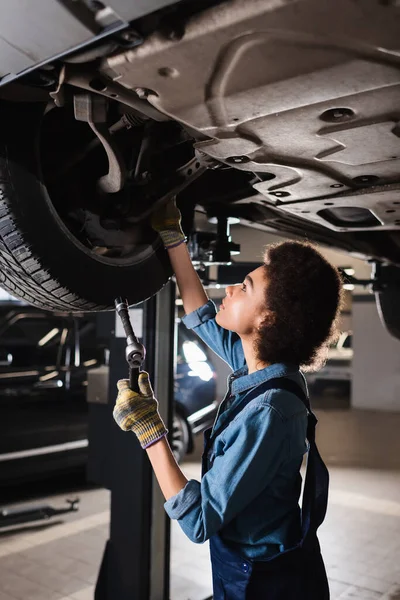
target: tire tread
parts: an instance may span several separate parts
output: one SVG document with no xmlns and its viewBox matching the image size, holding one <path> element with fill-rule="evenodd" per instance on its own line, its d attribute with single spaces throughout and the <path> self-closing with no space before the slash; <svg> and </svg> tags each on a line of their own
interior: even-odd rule
<svg viewBox="0 0 400 600">
<path fill-rule="evenodd" d="M 10 178 L 5 179 L 5 174 L 3 169 L 0 190 L 0 283 L 8 292 L 29 303 L 39 307 L 65 311 L 104 310 L 106 307 L 86 301 L 64 287 L 55 279 L 51 276 L 41 263 L 40 259 L 34 255 L 30 246 L 25 240 L 15 221 L 12 209 L 13 203 L 13 188 Z"/>
</svg>

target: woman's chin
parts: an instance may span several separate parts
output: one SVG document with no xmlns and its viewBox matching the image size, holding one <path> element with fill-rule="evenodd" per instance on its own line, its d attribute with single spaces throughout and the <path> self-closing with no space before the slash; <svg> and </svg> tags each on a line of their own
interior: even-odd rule
<svg viewBox="0 0 400 600">
<path fill-rule="evenodd" d="M 223 314 L 224 310 L 222 307 L 217 313 L 215 319 L 216 323 L 220 326 L 224 328 L 229 330 L 229 327 L 224 317 L 226 316 Z"/>
</svg>

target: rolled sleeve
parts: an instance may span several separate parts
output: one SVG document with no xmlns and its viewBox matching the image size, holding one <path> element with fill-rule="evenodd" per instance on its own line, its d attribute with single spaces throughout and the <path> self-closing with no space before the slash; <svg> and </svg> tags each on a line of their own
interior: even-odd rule
<svg viewBox="0 0 400 600">
<path fill-rule="evenodd" d="M 213 301 L 209 300 L 205 305 L 183 317 L 182 321 L 188 329 L 193 329 L 206 322 L 211 319 L 214 319 L 216 315 L 216 307 Z"/>
<path fill-rule="evenodd" d="M 189 480 L 185 487 L 176 495 L 165 502 L 164 507 L 169 517 L 177 520 L 181 519 L 198 501 L 201 494 L 200 488 L 201 486 L 200 482 L 193 480 Z"/>
<path fill-rule="evenodd" d="M 193 329 L 198 336 L 206 343 L 208 347 L 212 350 L 234 370 L 241 368 L 245 365 L 245 359 L 242 344 L 238 335 L 218 325 L 215 318 L 217 313 L 215 303 L 210 299 L 206 304 L 182 318 L 182 321 L 188 329 Z"/>
</svg>

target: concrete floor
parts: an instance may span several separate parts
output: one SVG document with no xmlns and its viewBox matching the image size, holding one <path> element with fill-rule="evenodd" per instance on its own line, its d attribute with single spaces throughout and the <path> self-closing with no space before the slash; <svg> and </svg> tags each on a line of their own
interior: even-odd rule
<svg viewBox="0 0 400 600">
<path fill-rule="evenodd" d="M 320 538 L 330 581 L 332 599 L 363 600 L 400 600 L 400 471 L 382 471 L 334 467 L 330 469 L 331 481 L 330 503 L 327 518 L 320 530 Z M 56 524 L 24 527 L 16 532 L 0 532 L 0 600 L 92 600 L 100 561 L 108 533 L 109 507 L 109 492 L 101 490 L 85 490 L 80 493 L 81 505 L 79 512 L 65 515 Z M 171 574 L 171 600 L 202 600 L 211 594 L 211 575 L 208 557 L 208 544 L 194 545 L 184 535 L 177 524 L 172 522 Z M 188 477 L 198 478 L 200 470 L 199 461 L 184 463 L 183 470 Z M 68 493 L 49 495 L 43 500 L 58 506 L 63 505 Z"/>
</svg>

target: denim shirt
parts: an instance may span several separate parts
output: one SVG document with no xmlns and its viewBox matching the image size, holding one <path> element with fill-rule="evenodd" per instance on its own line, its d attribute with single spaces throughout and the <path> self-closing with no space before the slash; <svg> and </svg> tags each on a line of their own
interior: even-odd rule
<svg viewBox="0 0 400 600">
<path fill-rule="evenodd" d="M 222 328 L 215 321 L 216 311 L 214 303 L 210 302 L 183 318 L 185 325 L 196 332 L 203 341 L 235 371 L 228 377 L 228 391 L 220 406 L 213 430 L 217 430 L 225 422 L 228 426 L 216 436 L 208 458 L 208 471 L 200 481 L 190 480 L 182 490 L 163 505 L 170 518 L 177 519 L 186 536 L 195 543 L 202 543 L 217 533 L 246 558 L 252 560 L 264 560 L 295 545 L 301 536 L 299 498 L 301 487 L 300 467 L 306 451 L 307 410 L 299 398 L 290 392 L 279 390 L 269 390 L 256 396 L 231 420 L 229 415 L 248 392 L 269 379 L 285 376 L 295 381 L 306 391 L 304 379 L 297 366 L 277 363 L 249 375 L 239 335 Z"/>
</svg>

